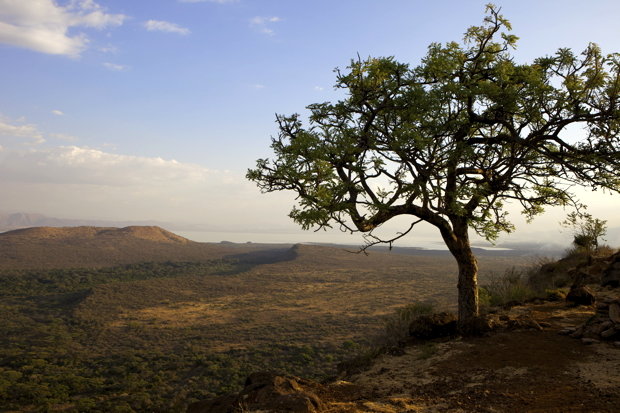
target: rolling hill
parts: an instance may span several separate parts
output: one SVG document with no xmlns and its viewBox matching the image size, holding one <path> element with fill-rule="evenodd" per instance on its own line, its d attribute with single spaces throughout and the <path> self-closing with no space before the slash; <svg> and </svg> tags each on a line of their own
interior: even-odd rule
<svg viewBox="0 0 620 413">
<path fill-rule="evenodd" d="M 232 256 L 238 257 L 247 254 L 267 249 L 273 250 L 274 246 L 256 244 L 202 243 L 192 241 L 156 226 L 132 226 L 121 228 L 84 226 L 80 227 L 37 227 L 21 229 L 0 233 L 0 269 L 88 268 L 102 267 L 143 262 L 189 261 L 200 262 Z"/>
</svg>

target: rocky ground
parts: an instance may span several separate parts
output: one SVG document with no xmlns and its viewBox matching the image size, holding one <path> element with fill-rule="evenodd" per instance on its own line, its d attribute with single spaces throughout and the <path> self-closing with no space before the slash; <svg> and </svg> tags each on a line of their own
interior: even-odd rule
<svg viewBox="0 0 620 413">
<path fill-rule="evenodd" d="M 616 303 L 620 303 L 620 289 L 610 287 L 596 291 L 598 305 L 569 307 L 564 301 L 533 303 L 495 312 L 491 317 L 496 329 L 483 337 L 443 339 L 415 343 L 376 358 L 368 369 L 360 373 L 345 375 L 330 383 L 320 384 L 298 378 L 275 376 L 267 373 L 252 375 L 242 393 L 191 405 L 188 412 L 351 412 L 395 413 L 403 412 L 620 412 L 620 341 L 620 324 L 615 319 Z M 599 334 L 618 326 L 616 334 L 603 337 Z"/>
</svg>

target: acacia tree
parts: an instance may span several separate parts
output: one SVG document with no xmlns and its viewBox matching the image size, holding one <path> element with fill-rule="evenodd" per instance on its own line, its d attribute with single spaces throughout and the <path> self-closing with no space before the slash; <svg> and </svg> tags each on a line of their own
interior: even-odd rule
<svg viewBox="0 0 620 413">
<path fill-rule="evenodd" d="M 606 224 L 607 220 L 601 220 L 597 218 L 593 218 L 591 214 L 572 212 L 567 217 L 561 224 L 566 227 L 573 229 L 573 243 L 576 248 L 583 250 L 589 253 L 597 252 L 599 248 L 599 239 L 604 240 L 602 237 L 606 234 L 607 230 Z"/>
<path fill-rule="evenodd" d="M 309 104 L 309 127 L 304 127 L 300 115 L 277 115 L 278 137 L 272 138 L 273 160 L 259 159 L 255 168 L 248 171 L 247 178 L 256 182 L 263 192 L 293 190 L 298 202 L 289 215 L 305 229 L 338 226 L 345 231 L 369 233 L 397 216 L 411 216 L 411 226 L 387 243 L 408 234 L 419 221 L 435 226 L 458 264 L 458 297 L 459 327 L 464 331 L 478 315 L 477 262 L 470 246 L 470 229 L 490 240 L 513 229 L 505 209 L 506 201 L 522 206 L 524 215 L 530 220 L 547 206 L 579 206 L 571 188 L 574 184 L 619 192 L 620 55 L 603 55 L 595 44 L 590 44 L 580 56 L 562 48 L 553 55 L 537 59 L 531 64 L 519 64 L 510 56 L 518 37 L 508 33 L 512 27 L 495 6 L 488 4 L 483 24 L 467 29 L 462 43 L 431 44 L 419 67 L 411 67 L 390 57 L 353 60 L 345 72 L 337 72 L 336 87 L 347 93 L 340 102 Z"/>
</svg>

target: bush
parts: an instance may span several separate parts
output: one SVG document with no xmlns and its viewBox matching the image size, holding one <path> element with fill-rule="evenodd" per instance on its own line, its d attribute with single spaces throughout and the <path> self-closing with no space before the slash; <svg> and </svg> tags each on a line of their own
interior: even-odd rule
<svg viewBox="0 0 620 413">
<path fill-rule="evenodd" d="M 530 274 L 526 271 L 518 270 L 514 268 L 507 269 L 502 275 L 493 274 L 488 284 L 479 289 L 479 299 L 482 295 L 482 300 L 480 300 L 481 307 L 488 306 L 501 306 L 514 303 L 522 303 L 538 296 L 537 292 L 529 283 Z"/>
<path fill-rule="evenodd" d="M 414 319 L 424 315 L 429 315 L 433 313 L 435 309 L 431 303 L 413 303 L 401 308 L 400 308 L 392 315 L 388 317 L 385 323 L 385 334 L 379 340 L 381 345 L 389 347 L 401 345 L 409 336 L 409 327 Z"/>
</svg>

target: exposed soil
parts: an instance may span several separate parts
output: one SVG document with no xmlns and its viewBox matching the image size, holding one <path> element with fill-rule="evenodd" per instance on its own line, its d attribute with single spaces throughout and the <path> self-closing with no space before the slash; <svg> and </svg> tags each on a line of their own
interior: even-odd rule
<svg viewBox="0 0 620 413">
<path fill-rule="evenodd" d="M 514 308 L 509 312 L 529 315 L 543 326 L 543 330 L 529 329 L 496 332 L 486 337 L 460 339 L 407 347 L 401 356 L 380 356 L 369 370 L 327 387 L 332 399 L 327 411 L 332 412 L 594 412 L 620 412 L 620 349 L 612 343 L 584 344 L 580 341 L 557 333 L 565 327 L 579 325 L 593 314 L 593 309 L 584 307 L 568 309 L 564 303 L 546 303 Z M 341 386 L 349 387 L 345 393 L 337 389 Z"/>
</svg>

